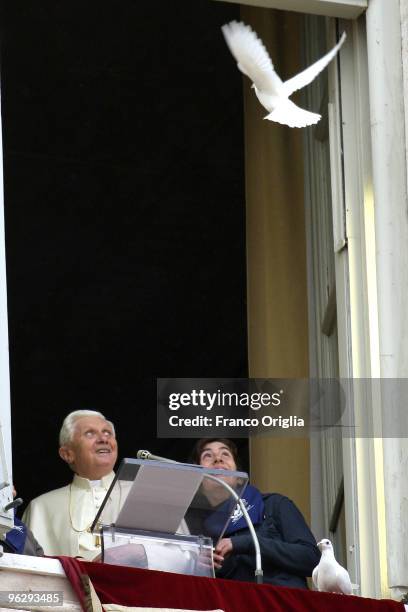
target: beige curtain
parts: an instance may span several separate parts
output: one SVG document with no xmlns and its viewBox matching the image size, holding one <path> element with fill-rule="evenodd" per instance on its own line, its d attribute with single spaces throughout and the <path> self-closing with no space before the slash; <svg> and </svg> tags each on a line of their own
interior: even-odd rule
<svg viewBox="0 0 408 612">
<path fill-rule="evenodd" d="M 267 113 L 259 103 L 250 87 L 249 79 L 244 78 L 246 180 L 249 366 L 251 377 L 290 378 L 308 378 L 308 342 L 306 252 L 304 207 L 303 138 L 302 130 L 262 120 Z M 264 491 L 277 491 L 287 495 L 295 501 L 306 517 L 310 517 L 309 470 L 309 443 L 305 439 L 256 437 L 251 440 L 251 480 Z M 270 53 L 276 70 L 284 81 L 301 69 L 300 54 L 302 15 L 294 13 L 246 6 L 241 8 L 241 18 L 257 32 Z"/>
</svg>

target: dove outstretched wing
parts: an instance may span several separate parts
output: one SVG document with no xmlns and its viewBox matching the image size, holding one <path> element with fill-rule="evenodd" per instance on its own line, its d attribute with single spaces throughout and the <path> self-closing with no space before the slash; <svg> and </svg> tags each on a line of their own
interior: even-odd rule
<svg viewBox="0 0 408 612">
<path fill-rule="evenodd" d="M 251 79 L 257 89 L 273 95 L 279 94 L 282 90 L 283 82 L 277 74 L 274 69 L 272 61 L 262 42 L 257 36 L 255 32 L 247 25 L 240 22 L 233 21 L 222 27 L 222 31 L 228 46 L 237 63 L 240 70 Z"/>
<path fill-rule="evenodd" d="M 283 83 L 285 95 L 289 96 L 294 92 L 302 88 L 312 82 L 317 75 L 327 66 L 337 53 L 343 44 L 346 38 L 346 34 L 344 31 L 338 43 L 325 55 L 303 71 Z"/>
</svg>

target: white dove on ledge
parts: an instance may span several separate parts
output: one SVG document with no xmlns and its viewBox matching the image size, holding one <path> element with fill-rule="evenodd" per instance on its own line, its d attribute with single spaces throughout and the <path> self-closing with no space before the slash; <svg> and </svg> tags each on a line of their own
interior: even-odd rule
<svg viewBox="0 0 408 612">
<path fill-rule="evenodd" d="M 338 563 L 335 558 L 332 543 L 327 539 L 322 539 L 317 545 L 322 554 L 319 564 L 314 569 L 312 575 L 313 582 L 317 590 L 327 592 L 350 595 L 352 592 L 352 585 L 347 570 Z"/>
<path fill-rule="evenodd" d="M 320 119 L 321 115 L 307 111 L 294 104 L 289 98 L 294 92 L 311 83 L 314 79 L 330 62 L 334 58 L 346 39 L 346 35 L 344 32 L 335 47 L 320 59 L 303 71 L 288 80 L 283 82 L 275 71 L 270 57 L 265 47 L 251 27 L 241 22 L 232 21 L 221 28 L 229 49 L 236 60 L 240 71 L 252 80 L 252 86 L 259 101 L 269 113 L 263 118 L 293 127 L 303 127 L 317 123 Z"/>
</svg>

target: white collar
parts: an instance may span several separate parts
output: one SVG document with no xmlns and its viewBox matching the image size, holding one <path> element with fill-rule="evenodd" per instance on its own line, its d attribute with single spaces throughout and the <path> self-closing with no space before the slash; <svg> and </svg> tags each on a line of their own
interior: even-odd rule
<svg viewBox="0 0 408 612">
<path fill-rule="evenodd" d="M 92 481 L 86 478 L 78 476 L 79 475 L 75 474 L 72 483 L 74 487 L 81 489 L 88 489 L 88 490 L 92 489 Z M 108 474 L 104 476 L 100 479 L 100 486 L 108 490 L 115 476 L 115 474 L 113 471 Z"/>
</svg>

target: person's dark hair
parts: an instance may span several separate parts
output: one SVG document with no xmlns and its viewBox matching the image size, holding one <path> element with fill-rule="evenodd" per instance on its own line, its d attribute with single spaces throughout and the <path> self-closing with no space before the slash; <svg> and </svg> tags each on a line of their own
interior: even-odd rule
<svg viewBox="0 0 408 612">
<path fill-rule="evenodd" d="M 236 444 L 232 440 L 225 438 L 220 438 L 217 437 L 213 438 L 202 438 L 197 441 L 191 453 L 191 462 L 196 464 L 200 464 L 200 460 L 203 450 L 207 444 L 214 442 L 218 442 L 225 445 L 231 452 L 238 469 L 239 469 L 239 465 L 238 450 Z"/>
</svg>

